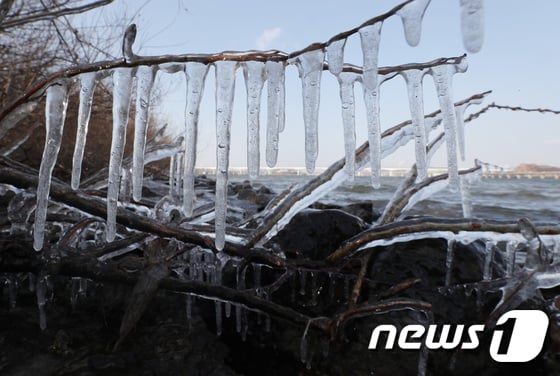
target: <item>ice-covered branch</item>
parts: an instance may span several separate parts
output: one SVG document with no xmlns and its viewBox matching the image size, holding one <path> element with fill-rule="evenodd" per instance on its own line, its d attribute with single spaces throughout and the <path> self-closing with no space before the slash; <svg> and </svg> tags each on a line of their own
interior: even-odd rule
<svg viewBox="0 0 560 376">
<path fill-rule="evenodd" d="M 442 234 L 447 232 L 456 234 L 460 232 L 488 232 L 504 234 L 515 233 L 520 233 L 520 228 L 518 222 L 510 222 L 491 220 L 465 219 L 437 218 L 423 218 L 417 219 L 405 220 L 375 227 L 369 230 L 365 231 L 346 241 L 335 251 L 327 257 L 327 261 L 331 262 L 335 262 L 373 241 L 383 239 L 390 243 L 391 240 L 401 235 L 407 235 L 418 234 L 428 232 L 436 232 Z M 560 235 L 560 224 L 535 224 L 535 230 L 541 235 Z"/>
</svg>

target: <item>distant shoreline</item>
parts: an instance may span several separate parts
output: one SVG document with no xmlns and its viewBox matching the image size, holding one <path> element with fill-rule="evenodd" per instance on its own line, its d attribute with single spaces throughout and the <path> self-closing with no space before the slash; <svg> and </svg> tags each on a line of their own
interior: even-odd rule
<svg viewBox="0 0 560 376">
<path fill-rule="evenodd" d="M 507 170 L 484 170 L 482 176 L 484 178 L 517 179 L 560 179 L 560 168 L 556 168 L 548 170 L 543 169 L 537 170 L 516 168 Z M 261 167 L 260 172 L 260 176 L 316 176 L 328 169 L 325 167 L 317 167 L 313 173 L 308 173 L 305 167 Z M 381 168 L 381 177 L 402 177 L 407 174 L 410 168 Z M 248 175 L 248 171 L 246 167 L 230 167 L 228 170 L 230 175 L 235 176 L 243 176 Z M 197 167 L 194 173 L 199 174 L 211 175 L 215 174 L 215 167 Z M 431 176 L 442 174 L 447 172 L 447 168 L 432 168 L 428 169 L 428 175 Z M 371 176 L 371 169 L 365 168 L 355 174 L 357 176 Z"/>
</svg>

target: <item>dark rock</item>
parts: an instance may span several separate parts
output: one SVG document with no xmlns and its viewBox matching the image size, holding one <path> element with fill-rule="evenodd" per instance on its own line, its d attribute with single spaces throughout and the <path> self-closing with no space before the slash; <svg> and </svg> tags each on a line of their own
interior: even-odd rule
<svg viewBox="0 0 560 376">
<path fill-rule="evenodd" d="M 321 260 L 331 253 L 339 246 L 341 242 L 357 234 L 365 229 L 366 225 L 360 218 L 336 209 L 321 210 L 307 209 L 297 214 L 291 221 L 272 241 L 278 245 L 287 254 L 295 254 L 312 259 Z"/>
<path fill-rule="evenodd" d="M 372 223 L 378 219 L 382 215 L 374 206 L 372 202 L 359 202 L 344 206 L 340 209 L 346 212 L 356 216 L 368 223 Z"/>
</svg>

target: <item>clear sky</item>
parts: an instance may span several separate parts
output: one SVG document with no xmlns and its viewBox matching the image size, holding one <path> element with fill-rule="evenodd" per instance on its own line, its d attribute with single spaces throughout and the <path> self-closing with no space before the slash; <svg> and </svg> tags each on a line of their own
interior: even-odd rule
<svg viewBox="0 0 560 376">
<path fill-rule="evenodd" d="M 303 48 L 314 42 L 323 42 L 339 32 L 352 28 L 400 3 L 396 0 L 292 1 L 161 0 L 157 1 L 116 0 L 114 4 L 103 11 L 107 14 L 124 12 L 135 17 L 138 33 L 135 53 L 145 55 L 219 52 L 226 50 L 277 49 L 289 52 Z M 486 101 L 503 105 L 560 109 L 559 76 L 560 1 L 485 0 L 485 40 L 481 52 L 468 55 L 469 68 L 466 73 L 455 75 L 453 93 L 456 101 L 486 90 L 494 91 Z M 493 110 L 466 126 L 467 155 L 463 167 L 472 166 L 475 158 L 494 164 L 513 167 L 524 162 L 560 166 L 560 115 Z M 384 21 L 379 57 L 381 66 L 427 61 L 441 57 L 459 56 L 465 52 L 461 39 L 459 0 L 432 0 L 424 18 L 420 44 L 415 48 L 406 44 L 399 16 Z M 326 166 L 343 156 L 343 140 L 338 87 L 333 76 L 326 72 L 323 76 L 319 122 L 319 151 L 318 166 Z M 286 70 L 287 100 L 286 129 L 280 139 L 279 166 L 304 166 L 304 139 L 300 83 L 296 67 L 291 66 Z M 212 69 L 208 75 L 201 112 L 200 124 L 198 166 L 215 166 L 214 73 Z M 160 105 L 155 109 L 178 133 L 183 126 L 185 81 L 183 76 L 162 74 L 158 79 L 166 88 Z M 383 130 L 409 118 L 406 86 L 400 76 L 381 86 L 381 121 Z M 238 70 L 232 136 L 231 166 L 246 166 L 246 101 L 243 74 Z M 414 159 L 413 147 L 411 143 L 382 161 L 382 167 L 408 167 Z M 366 138 L 364 110 L 361 98 L 361 85 L 356 85 L 356 117 L 357 139 L 360 145 Z M 425 114 L 439 109 L 431 75 L 424 78 Z M 348 40 L 345 61 L 361 65 L 359 38 L 356 34 Z M 265 95 L 261 114 L 261 165 L 264 166 Z M 432 167 L 445 165 L 445 147 L 432 160 Z M 472 106 L 467 113 L 476 111 L 479 106 Z"/>
</svg>

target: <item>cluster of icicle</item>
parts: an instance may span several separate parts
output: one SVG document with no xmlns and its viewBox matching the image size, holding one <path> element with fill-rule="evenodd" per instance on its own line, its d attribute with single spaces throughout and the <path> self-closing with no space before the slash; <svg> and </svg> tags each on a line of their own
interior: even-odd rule
<svg viewBox="0 0 560 376">
<path fill-rule="evenodd" d="M 385 78 L 378 74 L 378 51 L 383 20 L 361 26 L 359 32 L 363 54 L 363 66 L 359 73 L 344 62 L 344 49 L 348 35 L 341 34 L 322 46 L 308 49 L 294 56 L 285 55 L 283 59 L 269 59 L 265 61 L 243 61 L 219 60 L 210 64 L 215 67 L 216 129 L 216 146 L 215 248 L 221 251 L 225 244 L 226 205 L 232 112 L 236 69 L 243 68 L 247 93 L 248 169 L 250 177 L 258 176 L 260 163 L 259 146 L 259 119 L 261 96 L 265 81 L 267 82 L 267 106 L 266 161 L 270 167 L 276 165 L 279 143 L 279 133 L 284 129 L 285 71 L 287 65 L 297 66 L 302 83 L 304 125 L 305 129 L 305 163 L 308 171 L 313 172 L 318 152 L 318 117 L 321 76 L 327 59 L 329 71 L 339 80 L 345 142 L 346 170 L 350 176 L 354 176 L 355 131 L 354 126 L 354 84 L 361 81 L 367 114 L 368 136 L 373 187 L 379 187 L 382 151 L 379 112 L 379 89 Z M 77 76 L 80 87 L 78 126 L 73 163 L 72 188 L 79 188 L 81 166 L 96 83 L 110 72 L 113 85 L 113 125 L 107 196 L 107 241 L 113 241 L 116 235 L 116 221 L 124 146 L 134 81 L 136 81 L 136 106 L 132 177 L 132 196 L 135 201 L 141 200 L 147 123 L 149 114 L 151 93 L 158 70 L 184 74 L 187 82 L 187 96 L 185 112 L 184 158 L 182 164 L 183 210 L 186 217 L 192 216 L 194 203 L 194 171 L 196 160 L 199 109 L 209 65 L 202 62 L 190 61 L 185 63 L 116 68 L 111 71 L 84 73 Z M 419 179 L 425 178 L 427 169 L 426 154 L 427 137 L 424 126 L 422 78 L 428 73 L 434 79 L 443 116 L 447 149 L 450 187 L 459 188 L 456 145 L 458 141 L 463 156 L 462 116 L 455 112 L 452 96 L 452 75 L 466 70 L 466 62 L 460 64 L 447 64 L 424 70 L 407 70 L 400 72 L 406 82 L 409 94 L 411 115 L 415 129 L 416 160 Z M 59 81 L 46 88 L 46 143 L 40 170 L 34 232 L 34 249 L 41 250 L 43 246 L 50 182 L 60 147 L 67 105 L 70 81 Z M 482 0 L 461 0 L 464 43 L 468 51 L 477 52 L 481 47 L 483 35 L 483 24 Z M 414 47 L 419 43 L 422 18 L 430 0 L 412 0 L 396 13 L 401 17 L 407 42 Z M 130 40 L 125 38 L 125 58 L 132 59 Z M 237 53 L 240 59 L 244 53 Z"/>
</svg>

